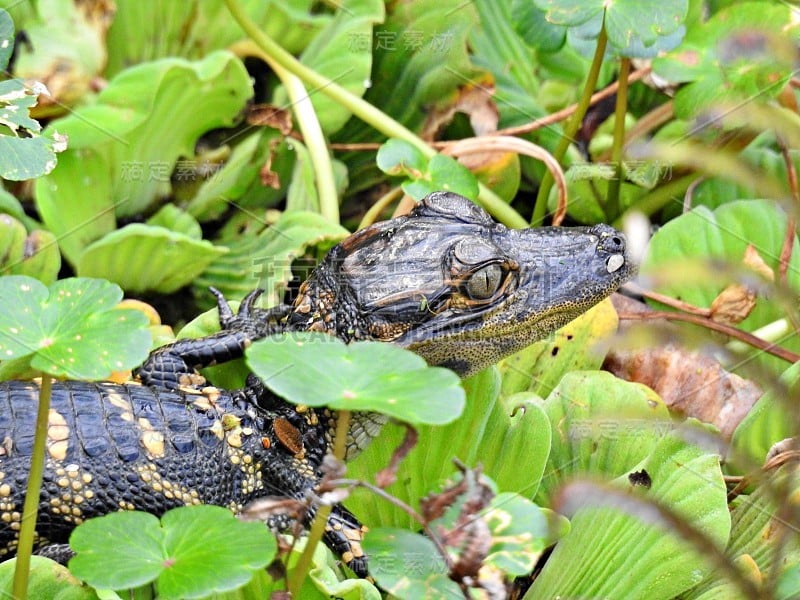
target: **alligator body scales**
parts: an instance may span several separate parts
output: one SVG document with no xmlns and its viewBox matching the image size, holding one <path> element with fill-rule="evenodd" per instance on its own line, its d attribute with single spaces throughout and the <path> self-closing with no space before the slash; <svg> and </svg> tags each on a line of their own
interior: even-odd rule
<svg viewBox="0 0 800 600">
<path fill-rule="evenodd" d="M 271 496 L 299 500 L 307 507 L 299 516 L 307 526 L 315 513 L 314 494 L 323 476 L 322 461 L 331 444 L 337 416 L 329 411 L 302 409 L 274 396 L 252 375 L 243 390 L 228 391 L 204 386 L 196 369 L 241 357 L 249 343 L 278 331 L 323 331 L 346 341 L 373 340 L 391 342 L 419 353 L 432 365 L 448 366 L 465 377 L 551 333 L 612 293 L 635 272 L 625 252 L 624 236 L 607 226 L 510 230 L 498 224 L 473 203 L 452 193 L 436 193 L 423 200 L 410 214 L 356 232 L 333 249 L 304 284 L 294 305 L 265 310 L 253 307 L 257 292 L 245 298 L 236 316 L 218 294 L 221 332 L 196 340 L 180 340 L 154 351 L 138 371 L 139 384 L 61 382 L 54 385 L 48 429 L 47 459 L 37 531 L 39 547 L 65 543 L 76 524 L 90 517 L 122 509 L 141 509 L 158 515 L 183 504 L 211 503 L 239 511 L 251 500 Z M 14 554 L 32 446 L 38 384 L 31 382 L 0 383 L 0 554 Z M 359 576 L 367 576 L 367 563 L 360 546 L 363 527 L 342 505 L 335 505 L 322 540 Z M 355 415 L 348 436 L 348 459 L 378 433 L 385 417 L 363 413 Z M 267 524 L 284 530 L 291 518 L 278 515 Z"/>
</svg>

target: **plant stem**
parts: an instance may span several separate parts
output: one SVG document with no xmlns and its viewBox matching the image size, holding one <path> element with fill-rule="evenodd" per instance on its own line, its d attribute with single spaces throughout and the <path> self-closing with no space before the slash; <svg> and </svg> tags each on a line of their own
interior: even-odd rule
<svg viewBox="0 0 800 600">
<path fill-rule="evenodd" d="M 287 70 L 264 52 L 257 53 L 266 61 L 281 81 L 286 89 L 304 141 L 308 149 L 315 176 L 319 201 L 320 213 L 331 222 L 339 224 L 339 202 L 335 182 L 330 154 L 328 150 L 326 140 L 309 95 L 301 80 Z"/>
<path fill-rule="evenodd" d="M 314 552 L 324 533 L 327 522 L 333 507 L 329 505 L 321 505 L 316 513 L 304 548 L 297 562 L 289 575 L 288 582 L 288 588 L 292 598 L 300 598 L 299 592 L 303 582 L 311 568 Z M 337 421 L 333 452 L 336 459 L 343 460 L 346 452 L 346 440 L 351 418 L 351 411 L 337 411 Z"/>
<path fill-rule="evenodd" d="M 565 154 L 580 126 L 590 104 L 593 91 L 596 86 L 607 43 L 607 38 L 604 25 L 598 37 L 596 49 L 584 88 L 576 109 L 572 117 L 565 126 L 564 133 L 553 155 L 557 161 L 561 162 Z M 541 182 L 537 196 L 531 221 L 531 225 L 539 225 L 543 222 L 546 212 L 549 193 L 554 181 L 550 173 L 546 172 Z"/>
<path fill-rule="evenodd" d="M 425 157 L 430 158 L 436 154 L 435 150 L 410 130 L 368 102 L 354 95 L 333 81 L 304 65 L 263 32 L 249 17 L 237 0 L 224 0 L 229 12 L 244 31 L 273 61 L 302 80 L 308 85 L 325 94 L 346 108 L 353 114 L 386 136 L 405 140 L 421 151 Z M 478 199 L 484 208 L 497 219 L 511 227 L 523 227 L 527 224 L 518 213 L 484 185 L 480 183 Z"/>
<path fill-rule="evenodd" d="M 628 78 L 630 71 L 631 62 L 630 58 L 621 58 L 619 78 L 619 85 L 616 99 L 614 128 L 611 161 L 615 165 L 616 175 L 609 183 L 606 213 L 607 217 L 616 218 L 621 214 L 620 195 L 621 182 L 624 174 L 622 158 L 625 133 L 625 118 L 627 111 Z"/>
<path fill-rule="evenodd" d="M 28 577 L 36 525 L 41 486 L 45 459 L 47 431 L 52 385 L 52 379 L 44 373 L 41 380 L 41 384 L 30 470 L 23 508 L 22 519 L 17 549 L 17 556 L 13 584 L 13 596 L 15 600 L 25 600 L 27 596 Z"/>
</svg>

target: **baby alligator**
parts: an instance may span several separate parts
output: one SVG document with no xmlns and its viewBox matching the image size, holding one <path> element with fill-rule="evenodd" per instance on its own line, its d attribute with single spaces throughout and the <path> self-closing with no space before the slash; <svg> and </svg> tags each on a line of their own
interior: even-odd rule
<svg viewBox="0 0 800 600">
<path fill-rule="evenodd" d="M 208 502 L 238 511 L 253 499 L 274 496 L 312 503 L 300 516 L 306 526 L 314 515 L 313 494 L 322 476 L 322 461 L 329 448 L 336 414 L 295 407 L 272 395 L 251 377 L 245 390 L 229 391 L 203 386 L 196 369 L 237 358 L 251 342 L 278 331 L 324 331 L 343 340 L 385 340 L 415 351 L 433 365 L 446 366 L 467 377 L 556 330 L 613 292 L 635 272 L 626 253 L 624 236 L 608 226 L 511 230 L 493 221 L 483 210 L 461 196 L 439 191 L 426 197 L 410 214 L 360 230 L 334 248 L 301 287 L 296 303 L 267 310 L 252 307 L 257 294 L 250 294 L 236 316 L 219 295 L 221 332 L 203 338 L 177 341 L 153 352 L 138 372 L 139 384 L 57 382 L 54 386 L 48 429 L 46 466 L 37 529 L 37 545 L 45 553 L 61 557 L 72 528 L 87 518 L 122 509 L 139 509 L 159 515 L 175 506 Z M 11 381 L 0 384 L 0 555 L 14 555 L 30 458 L 38 383 Z M 324 541 L 358 576 L 367 576 L 367 560 L 360 545 L 364 528 L 352 514 L 337 504 L 328 520 Z M 348 439 L 350 458 L 376 435 L 384 418 L 366 413 L 356 418 Z M 268 524 L 279 529 L 289 525 L 289 516 L 276 516 Z"/>
</svg>

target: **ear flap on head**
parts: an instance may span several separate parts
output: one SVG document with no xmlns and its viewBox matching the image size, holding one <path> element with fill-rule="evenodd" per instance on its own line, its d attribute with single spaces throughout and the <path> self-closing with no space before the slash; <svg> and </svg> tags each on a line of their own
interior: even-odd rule
<svg viewBox="0 0 800 600">
<path fill-rule="evenodd" d="M 419 202 L 410 214 L 416 217 L 437 217 L 471 223 L 489 225 L 495 224 L 492 218 L 480 207 L 468 199 L 455 193 L 444 191 L 437 191 L 428 195 Z"/>
</svg>

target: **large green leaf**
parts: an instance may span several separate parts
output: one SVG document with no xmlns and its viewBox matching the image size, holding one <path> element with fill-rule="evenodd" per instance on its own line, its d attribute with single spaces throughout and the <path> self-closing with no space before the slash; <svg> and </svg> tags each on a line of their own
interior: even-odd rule
<svg viewBox="0 0 800 600">
<path fill-rule="evenodd" d="M 786 489 L 778 491 L 789 483 L 786 468 L 780 470 L 761 481 L 752 494 L 740 496 L 733 502 L 731 511 L 732 523 L 730 539 L 726 549 L 726 554 L 733 563 L 755 565 L 754 579 L 760 576 L 766 577 L 773 573 L 772 569 L 776 567 L 775 561 L 780 558 L 779 572 L 796 571 L 800 562 L 800 539 L 795 535 L 787 535 L 786 544 L 780 551 L 776 548 L 776 542 L 783 526 L 776 501 L 776 496 L 786 494 Z M 719 572 L 713 572 L 700 585 L 685 596 L 685 600 L 709 600 L 713 598 L 741 598 L 741 592 L 736 588 Z M 795 476 L 791 482 L 794 495 L 800 491 L 800 485 Z M 777 598 L 797 598 L 797 590 L 793 595 L 785 596 L 779 592 Z"/>
<path fill-rule="evenodd" d="M 252 344 L 246 352 L 247 363 L 272 391 L 291 402 L 313 406 L 325 406 L 335 410 L 376 411 L 411 424 L 445 424 L 457 419 L 464 407 L 464 393 L 457 375 L 448 369 L 428 366 L 418 355 L 393 345 L 379 342 L 356 342 L 348 344 L 326 334 L 296 332 L 269 336 Z"/>
<path fill-rule="evenodd" d="M 469 467 L 482 466 L 484 473 L 494 480 L 501 492 L 516 492 L 528 498 L 534 497 L 545 468 L 550 444 L 549 421 L 531 394 L 523 394 L 500 399 L 500 379 L 496 369 L 490 368 L 464 381 L 466 407 L 460 418 L 445 426 L 421 426 L 417 428 L 418 442 L 400 464 L 397 471 L 397 481 L 385 489 L 412 506 L 458 471 L 452 460 L 457 459 Z M 360 479 L 372 480 L 376 473 L 387 466 L 392 455 L 403 439 L 405 429 L 389 423 L 374 442 L 364 452 L 348 465 L 349 474 Z M 415 527 L 414 521 L 403 511 L 389 502 L 379 501 L 368 491 L 356 489 L 346 504 L 366 522 L 392 527 Z M 525 469 L 519 469 L 520 461 L 524 461 Z"/>
<path fill-rule="evenodd" d="M 28 597 L 32 599 L 63 600 L 101 600 L 96 591 L 78 579 L 64 566 L 44 557 L 38 556 L 32 556 L 30 573 L 28 581 Z M 5 598 L 12 598 L 14 569 L 15 570 L 17 558 L 3 562 L 0 566 L 0 595 Z"/>
<path fill-rule="evenodd" d="M 800 363 L 796 363 L 782 374 L 781 381 L 790 390 L 788 394 L 778 390 L 768 390 L 751 409 L 734 431 L 731 442 L 734 450 L 731 460 L 736 464 L 737 457 L 743 456 L 754 465 L 764 464 L 768 452 L 774 444 L 797 434 L 797 423 L 796 408 L 791 400 L 797 397 L 797 392 L 800 387 Z M 736 465 L 743 470 L 749 470 L 750 464 Z"/>
<path fill-rule="evenodd" d="M 615 478 L 629 471 L 653 450 L 659 439 L 669 431 L 671 422 L 666 406 L 654 392 L 645 386 L 621 380 L 606 372 L 596 371 L 567 373 L 546 400 L 543 407 L 550 421 L 552 443 L 545 476 L 536 499 L 538 504 L 548 507 L 550 497 L 557 487 L 570 477 L 577 475 L 598 475 L 608 478 Z"/>
<path fill-rule="evenodd" d="M 114 371 L 121 371 L 139 365 L 149 351 L 150 335 L 146 316 L 137 310 L 115 308 L 123 294 L 118 287 L 106 281 L 82 278 L 59 280 L 48 288 L 36 279 L 20 276 L 0 277 L 0 305 L 5 307 L 0 316 L 0 357 L 5 360 L 28 357 L 32 367 L 53 376 L 74 379 L 105 379 Z"/>
<path fill-rule="evenodd" d="M 213 51 L 228 47 L 244 37 L 240 27 L 231 17 L 223 0 L 187 0 L 179 2 L 172 0 L 116 0 L 117 9 L 107 40 L 109 59 L 105 74 L 110 77 L 132 65 L 172 56 L 194 59 L 201 58 Z M 296 53 L 303 49 L 332 18 L 329 14 L 314 10 L 313 0 L 239 0 L 238 3 L 252 20 L 289 52 Z"/>
<path fill-rule="evenodd" d="M 158 226 L 134 223 L 109 234 L 88 246 L 79 257 L 77 264 L 77 274 L 87 277 L 101 277 L 115 282 L 126 290 L 138 292 L 151 291 L 171 293 L 193 282 L 215 258 L 226 252 L 225 248 Z"/>
<path fill-rule="evenodd" d="M 728 284 L 739 283 L 735 273 L 744 269 L 743 260 L 747 247 L 751 245 L 766 264 L 776 275 L 779 271 L 779 259 L 786 229 L 786 215 L 777 205 L 766 201 L 753 200 L 731 202 L 711 211 L 701 206 L 664 225 L 652 238 L 648 253 L 641 267 L 642 275 L 652 277 L 653 290 L 707 309 Z M 753 310 L 737 327 L 751 332 L 784 317 L 785 309 L 774 300 L 760 295 Z M 787 284 L 795 291 L 800 290 L 800 245 L 795 238 L 787 273 Z M 749 355 L 778 372 L 785 368 L 785 362 L 760 352 Z M 779 340 L 780 345 L 796 352 L 800 350 L 800 340 L 794 332 Z M 719 267 L 727 264 L 728 270 Z"/>
<path fill-rule="evenodd" d="M 77 527 L 70 536 L 70 546 L 77 554 L 70 560 L 69 567 L 72 572 L 95 587 L 116 589 L 133 588 L 155 581 L 159 598 L 167 599 L 199 598 L 208 596 L 211 592 L 233 590 L 247 583 L 256 571 L 265 567 L 274 557 L 277 547 L 274 538 L 261 523 L 240 521 L 226 508 L 206 505 L 176 508 L 165 513 L 160 520 L 152 514 L 132 511 L 122 511 L 89 520 Z"/>
<path fill-rule="evenodd" d="M 81 251 L 87 242 L 83 231 L 92 220 L 139 214 L 170 191 L 170 175 L 179 156 L 194 157 L 194 144 L 201 135 L 211 129 L 232 125 L 252 91 L 250 79 L 240 60 L 228 52 L 220 51 L 194 63 L 172 58 L 145 64 L 125 70 L 112 80 L 98 96 L 96 103 L 51 123 L 50 129 L 68 134 L 70 141 L 69 154 L 75 154 L 75 160 L 64 160 L 51 174 L 36 181 L 36 201 L 38 210 L 48 228 L 59 237 L 64 254 L 71 263 L 77 263 Z M 83 174 L 88 170 L 97 186 L 89 196 L 94 207 L 84 208 L 87 196 Z M 89 226 L 93 236 L 87 241 L 95 241 L 104 232 Z"/>
<path fill-rule="evenodd" d="M 696 585 L 713 570 L 708 560 L 693 546 L 674 532 L 645 518 L 644 512 L 638 515 L 603 506 L 603 498 L 582 498 L 584 506 L 571 518 L 571 530 L 558 544 L 525 598 L 532 599 L 562 597 L 595 597 L 668 600 Z M 632 493 L 640 493 L 661 503 L 722 549 L 727 542 L 731 527 L 724 483 L 717 455 L 685 441 L 684 432 L 678 430 L 658 439 L 657 433 L 634 426 L 641 437 L 646 437 L 651 447 L 646 457 L 630 468 L 631 472 L 646 471 L 651 486 L 632 487 L 626 472 L 614 483 Z M 629 422 L 623 416 L 618 423 L 624 428 Z M 619 445 L 625 446 L 626 440 L 619 440 Z"/>
</svg>

